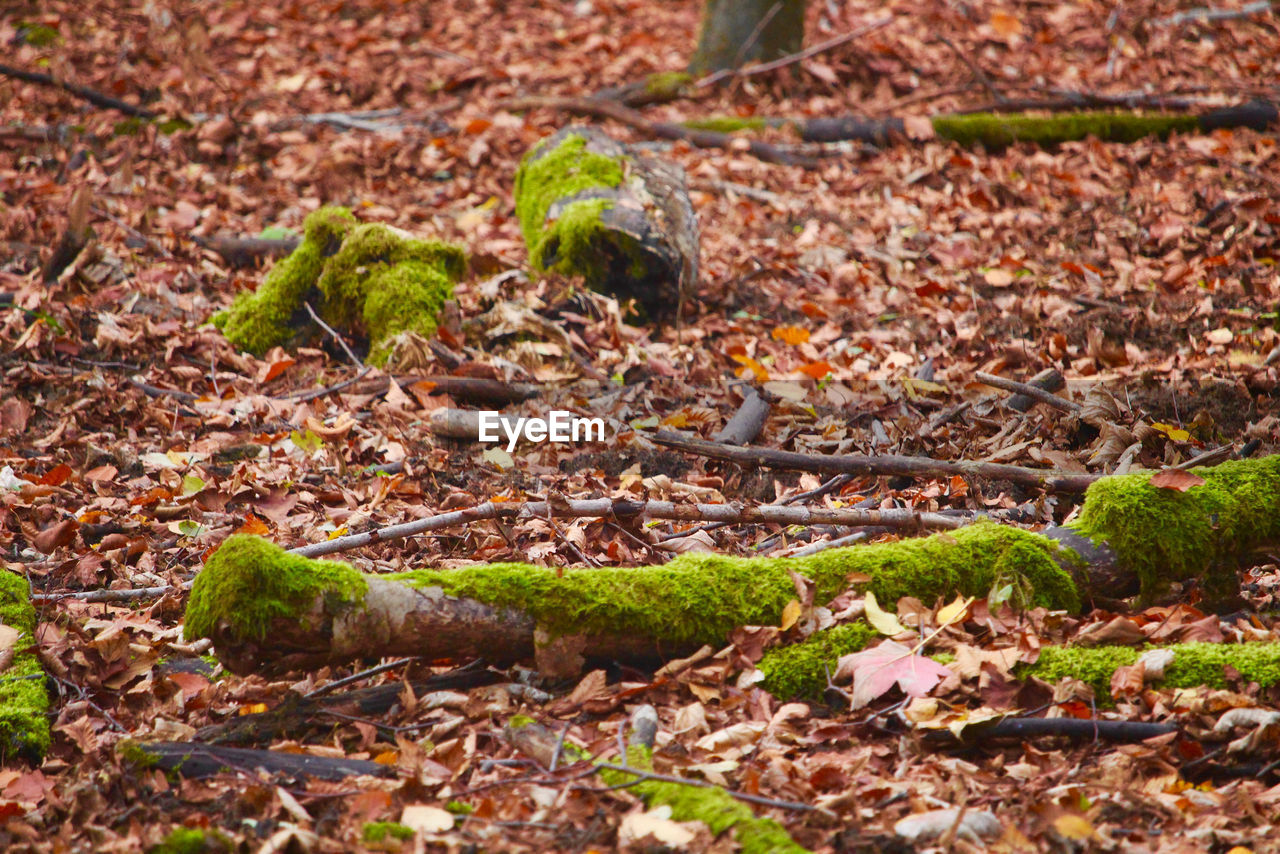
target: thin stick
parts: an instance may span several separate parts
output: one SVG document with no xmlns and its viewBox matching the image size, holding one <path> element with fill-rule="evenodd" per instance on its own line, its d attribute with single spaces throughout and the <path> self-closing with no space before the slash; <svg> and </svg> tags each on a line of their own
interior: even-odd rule
<svg viewBox="0 0 1280 854">
<path fill-rule="evenodd" d="M 187 582 L 179 586 L 152 587 L 121 590 L 114 589 L 45 594 L 32 594 L 31 599 L 36 602 L 72 600 L 90 603 L 128 602 L 162 596 L 167 593 L 189 590 L 193 582 Z"/>
<path fill-rule="evenodd" d="M 777 505 L 746 507 L 735 504 L 678 504 L 667 501 L 636 501 L 605 499 L 571 500 L 558 499 L 551 501 L 495 504 L 491 502 L 414 521 L 389 526 L 292 549 L 290 553 L 312 558 L 482 520 L 555 516 L 569 518 L 646 518 L 688 521 L 712 521 L 728 523 L 773 523 L 787 525 L 833 525 L 956 529 L 966 524 L 965 520 L 936 513 L 921 513 L 909 510 L 866 510 L 800 507 Z"/>
<path fill-rule="evenodd" d="M 156 118 L 159 114 L 153 111 L 108 96 L 87 87 L 57 79 L 46 73 L 27 71 L 0 63 L 0 74 L 27 82 L 63 89 L 65 91 L 99 107 L 117 110 L 131 116 L 148 119 Z"/>
<path fill-rule="evenodd" d="M 372 676 L 388 671 L 417 660 L 418 655 L 399 659 L 366 669 L 337 680 L 328 683 L 304 695 L 303 700 L 311 700 L 329 693 L 337 689 Z"/>
<path fill-rule="evenodd" d="M 1010 380 L 994 375 L 983 372 L 974 372 L 975 379 L 987 385 L 1026 396 L 1061 410 L 1072 413 L 1079 413 L 1083 408 L 1080 404 L 1070 401 L 1030 384 Z"/>
<path fill-rule="evenodd" d="M 356 356 L 342 336 L 318 316 L 309 302 L 304 302 L 303 304 L 313 321 L 319 326 L 338 343 L 350 362 L 356 367 L 360 368 L 364 367 L 363 362 Z"/>
<path fill-rule="evenodd" d="M 723 69 L 705 77 L 694 83 L 694 88 L 704 88 L 729 77 L 747 77 L 767 73 L 799 62 L 840 46 L 889 25 L 896 18 L 886 17 L 872 22 L 842 35 L 826 40 L 799 52 L 772 61 L 742 69 Z"/>
</svg>

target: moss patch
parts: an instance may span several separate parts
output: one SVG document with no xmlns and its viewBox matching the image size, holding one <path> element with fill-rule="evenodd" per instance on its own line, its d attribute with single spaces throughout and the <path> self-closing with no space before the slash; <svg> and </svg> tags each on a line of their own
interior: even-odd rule
<svg viewBox="0 0 1280 854">
<path fill-rule="evenodd" d="M 775 648 L 767 652 L 757 666 L 767 677 L 761 685 L 774 696 L 784 700 L 799 698 L 815 699 L 820 697 L 828 684 L 829 676 L 834 673 L 839 658 L 861 650 L 879 634 L 864 622 L 838 626 L 818 632 L 803 642 Z"/>
<path fill-rule="evenodd" d="M 681 123 L 685 127 L 692 129 L 713 131 L 723 133 L 730 133 L 746 130 L 758 131 L 768 127 L 770 123 L 765 118 L 759 117 L 710 116 L 705 118 L 687 120 Z"/>
<path fill-rule="evenodd" d="M 185 616 L 184 636 L 189 639 L 211 636 L 220 624 L 228 625 L 236 636 L 256 640 L 264 639 L 273 620 L 297 618 L 301 609 L 309 609 L 320 596 L 332 611 L 359 601 L 367 589 L 367 583 L 361 573 L 344 563 L 312 560 L 290 554 L 262 538 L 240 534 L 229 537 L 208 560 L 193 585 Z"/>
<path fill-rule="evenodd" d="M 407 238 L 381 223 L 360 225 L 345 208 L 322 208 L 306 218 L 303 242 L 290 255 L 275 265 L 256 292 L 239 294 L 228 309 L 213 316 L 213 323 L 239 348 L 259 355 L 274 346 L 286 345 L 311 322 L 303 304 L 312 300 L 319 315 L 334 328 L 370 340 L 370 363 L 384 364 L 397 334 L 411 331 L 428 338 L 435 332 L 437 314 L 452 292 L 452 283 L 465 274 L 465 256 L 459 247 L 444 243 Z"/>
<path fill-rule="evenodd" d="M 395 840 L 401 842 L 411 840 L 416 833 L 413 829 L 405 825 L 394 822 L 369 822 L 364 824 L 362 832 L 363 842 L 375 844 Z"/>
<path fill-rule="evenodd" d="M 9 667 L 0 673 L 0 762 L 17 756 L 37 763 L 49 749 L 51 739 L 48 715 L 49 705 L 44 673 L 35 650 L 36 613 L 30 599 L 30 590 L 27 580 L 14 572 L 0 571 L 0 622 L 20 632 L 14 647 L 15 654 Z"/>
<path fill-rule="evenodd" d="M 705 824 L 716 836 L 729 830 L 743 854 L 799 854 L 807 850 L 795 842 L 781 825 L 770 819 L 757 818 L 749 807 L 719 787 L 699 787 L 664 781 L 643 780 L 627 787 L 629 791 L 642 799 L 647 807 L 670 806 L 672 819 L 676 821 L 696 821 Z M 638 745 L 628 748 L 628 765 L 641 770 L 652 770 L 652 762 L 650 752 Z M 627 784 L 637 779 L 637 775 L 614 769 L 603 769 L 599 772 L 602 780 L 612 786 Z"/>
<path fill-rule="evenodd" d="M 220 854 L 235 850 L 235 843 L 231 838 L 219 831 L 180 827 L 171 831 L 161 843 L 148 849 L 148 854 Z"/>
<path fill-rule="evenodd" d="M 665 102 L 681 97 L 685 94 L 687 88 L 693 81 L 692 75 L 686 72 L 655 72 L 644 79 L 644 92 L 650 101 Z"/>
<path fill-rule="evenodd" d="M 981 113 L 936 116 L 931 119 L 935 134 L 968 147 L 980 142 L 988 148 L 999 148 L 1018 142 L 1029 142 L 1048 146 L 1092 136 L 1104 141 L 1128 143 L 1150 136 L 1166 136 L 1173 132 L 1199 130 L 1198 117 L 1151 114 L 1121 114 L 1098 112 L 1082 112 L 1069 114 L 1045 116 Z"/>
<path fill-rule="evenodd" d="M 1159 685 L 1166 688 L 1190 688 L 1197 687 L 1224 688 L 1228 686 L 1224 668 L 1231 666 L 1248 682 L 1257 682 L 1263 689 L 1280 682 L 1280 644 L 1266 642 L 1239 644 L 1195 642 L 1166 647 L 1174 651 L 1174 659 L 1166 668 L 1164 681 Z M 1092 686 L 1100 702 L 1111 704 L 1110 684 L 1112 675 L 1118 667 L 1133 665 L 1144 650 L 1132 647 L 1105 646 L 1093 648 L 1065 647 L 1044 647 L 1036 664 L 1018 668 L 1017 673 L 1021 678 L 1031 674 L 1052 684 L 1067 677 L 1080 680 Z"/>
<path fill-rule="evenodd" d="M 1228 461 L 1211 468 L 1191 469 L 1206 482 L 1185 492 L 1151 486 L 1151 471 L 1105 478 L 1090 485 L 1081 514 L 1071 526 L 1096 543 L 1105 542 L 1115 551 L 1120 565 L 1134 570 L 1140 578 L 1144 600 L 1149 600 L 1167 590 L 1169 582 L 1201 576 L 1223 567 L 1234 567 L 1235 558 L 1255 545 L 1280 538 L 1280 454 L 1257 460 Z M 1210 579 L 1212 588 L 1235 587 L 1236 581 L 1233 570 Z"/>
<path fill-rule="evenodd" d="M 625 178 L 626 161 L 588 150 L 584 136 L 568 133 L 553 149 L 547 150 L 548 140 L 541 141 L 525 156 L 515 178 L 516 211 L 533 266 L 540 270 L 555 270 L 570 275 L 582 275 L 590 286 L 598 288 L 604 283 L 609 263 L 602 240 L 626 257 L 634 256 L 637 250 L 603 227 L 600 221 L 601 212 L 612 207 L 613 200 L 589 197 L 592 190 L 611 190 L 620 186 Z M 548 216 L 554 205 L 559 205 L 557 215 L 549 221 Z"/>
</svg>

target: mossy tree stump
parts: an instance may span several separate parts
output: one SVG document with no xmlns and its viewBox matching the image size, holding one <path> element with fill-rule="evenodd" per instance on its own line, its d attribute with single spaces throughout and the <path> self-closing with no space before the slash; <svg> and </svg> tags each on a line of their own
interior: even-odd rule
<svg viewBox="0 0 1280 854">
<path fill-rule="evenodd" d="M 697 222 L 686 190 L 683 170 L 675 164 L 635 154 L 599 130 L 589 127 L 568 127 L 535 145 L 525 156 L 515 178 L 515 207 L 534 268 L 582 276 L 588 287 L 624 300 L 634 299 L 649 317 L 671 318 L 698 275 L 699 241 Z"/>
<path fill-rule="evenodd" d="M 803 44 L 806 0 L 707 0 L 698 44 L 689 64 L 690 73 L 700 76 L 716 71 L 737 68 L 748 62 L 768 61 L 799 52 Z"/>
</svg>

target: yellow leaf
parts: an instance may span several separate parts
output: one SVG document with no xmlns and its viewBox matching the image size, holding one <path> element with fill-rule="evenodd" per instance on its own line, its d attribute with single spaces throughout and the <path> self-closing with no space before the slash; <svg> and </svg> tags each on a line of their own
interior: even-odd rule
<svg viewBox="0 0 1280 854">
<path fill-rule="evenodd" d="M 1095 835 L 1094 829 L 1089 821 L 1082 816 L 1074 814 L 1064 814 L 1054 820 L 1054 829 L 1062 836 L 1071 840 L 1082 841 L 1092 839 Z"/>
<path fill-rule="evenodd" d="M 398 751 L 385 751 L 378 754 L 373 761 L 379 764 L 393 766 L 397 764 L 398 760 Z"/>
<path fill-rule="evenodd" d="M 794 346 L 805 343 L 810 340 L 810 334 L 808 330 L 797 326 L 781 326 L 773 329 L 772 336 L 775 339 Z"/>
<path fill-rule="evenodd" d="M 1153 421 L 1151 427 L 1163 433 L 1172 440 L 1177 441 L 1188 441 L 1190 437 L 1189 431 L 1174 427 L 1171 425 Z"/>
<path fill-rule="evenodd" d="M 254 704 L 247 704 L 240 707 L 237 713 L 241 716 L 262 713 L 267 711 L 267 706 L 263 703 L 256 703 Z"/>
<path fill-rule="evenodd" d="M 783 611 L 780 624 L 780 628 L 784 631 L 789 629 L 796 624 L 800 617 L 803 609 L 799 601 L 793 599 L 788 602 Z"/>
<path fill-rule="evenodd" d="M 939 626 L 945 626 L 962 621 L 967 614 L 968 608 L 974 599 L 957 596 L 954 601 L 938 611 L 936 617 Z"/>
<path fill-rule="evenodd" d="M 865 598 L 865 615 L 868 622 L 878 631 L 887 636 L 895 636 L 907 631 L 894 615 L 885 611 L 879 606 L 873 593 L 868 591 Z"/>
</svg>

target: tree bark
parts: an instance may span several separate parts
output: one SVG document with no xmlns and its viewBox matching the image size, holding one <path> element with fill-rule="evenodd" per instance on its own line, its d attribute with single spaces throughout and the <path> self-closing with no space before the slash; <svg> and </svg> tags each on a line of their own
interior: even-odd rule
<svg viewBox="0 0 1280 854">
<path fill-rule="evenodd" d="M 707 0 L 698 46 L 689 64 L 689 72 L 698 76 L 726 69 L 737 68 L 748 62 L 768 61 L 801 51 L 803 43 L 805 10 L 805 0 Z"/>
</svg>

